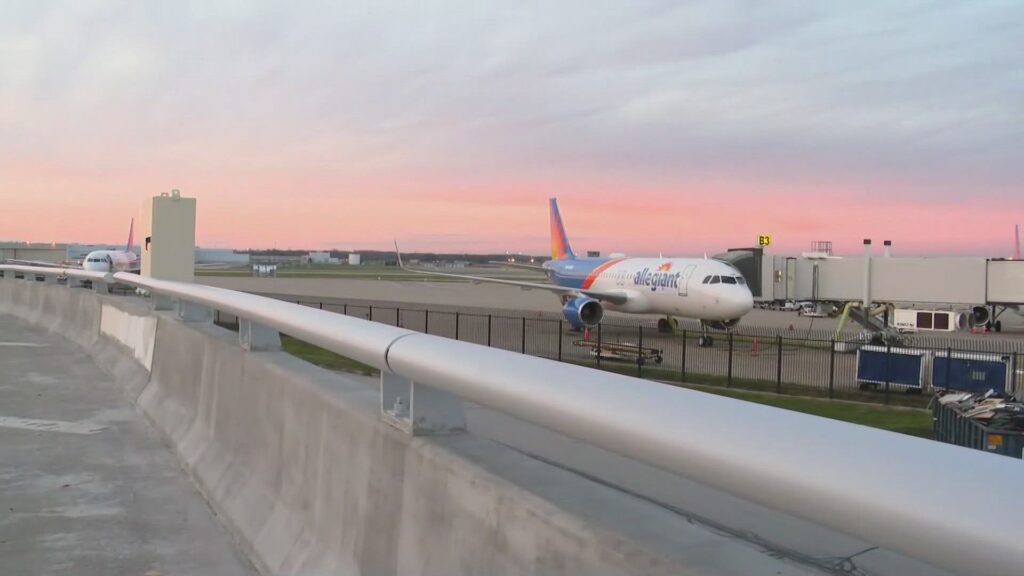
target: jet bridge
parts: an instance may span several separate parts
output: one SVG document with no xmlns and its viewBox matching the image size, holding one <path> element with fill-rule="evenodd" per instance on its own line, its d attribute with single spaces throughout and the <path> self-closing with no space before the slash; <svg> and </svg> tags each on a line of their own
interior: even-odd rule
<svg viewBox="0 0 1024 576">
<path fill-rule="evenodd" d="M 759 248 L 732 249 L 714 257 L 736 266 L 746 277 L 758 302 L 783 302 L 789 300 L 800 300 L 834 303 L 840 309 L 850 302 L 859 303 L 866 311 L 880 304 L 899 305 L 931 305 L 973 311 L 976 324 L 983 324 L 997 317 L 1005 308 L 1024 308 L 1024 261 L 975 257 L 891 257 L 888 241 L 884 256 L 871 254 L 871 240 L 865 240 L 865 255 L 858 257 L 836 257 L 824 252 L 810 252 L 797 257 L 766 254 Z"/>
</svg>

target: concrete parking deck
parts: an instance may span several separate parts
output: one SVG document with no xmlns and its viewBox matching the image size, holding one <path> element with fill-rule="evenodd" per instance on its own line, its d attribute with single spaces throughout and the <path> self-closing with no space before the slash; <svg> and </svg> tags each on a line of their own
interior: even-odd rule
<svg viewBox="0 0 1024 576">
<path fill-rule="evenodd" d="M 58 336 L 8 316 L 0 315 L 0 572 L 8 576 L 62 574 L 81 576 L 123 574 L 161 576 L 213 574 L 230 576 L 256 574 L 183 471 L 165 442 L 85 351 Z"/>
</svg>

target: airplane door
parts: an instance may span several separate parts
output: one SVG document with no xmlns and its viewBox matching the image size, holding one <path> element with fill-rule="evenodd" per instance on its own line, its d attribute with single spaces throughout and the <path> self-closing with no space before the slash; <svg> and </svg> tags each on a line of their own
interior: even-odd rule
<svg viewBox="0 0 1024 576">
<path fill-rule="evenodd" d="M 688 284 L 693 273 L 697 265 L 689 265 L 684 268 L 678 284 L 678 294 L 681 296 L 688 296 Z"/>
</svg>

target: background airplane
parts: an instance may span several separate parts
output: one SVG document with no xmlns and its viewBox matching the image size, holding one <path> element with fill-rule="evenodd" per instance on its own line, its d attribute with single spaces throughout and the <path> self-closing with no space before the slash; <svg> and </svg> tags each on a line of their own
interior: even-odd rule
<svg viewBox="0 0 1024 576">
<path fill-rule="evenodd" d="M 134 218 L 130 224 L 128 239 L 124 250 L 98 250 L 88 253 L 82 263 L 82 268 L 86 270 L 104 272 L 138 272 L 141 267 L 139 256 L 132 251 L 134 230 Z"/>
<path fill-rule="evenodd" d="M 141 267 L 140 260 L 137 254 L 132 251 L 134 227 L 134 219 L 131 219 L 128 239 L 124 250 L 95 250 L 88 253 L 82 262 L 81 268 L 85 270 L 104 272 L 139 272 Z M 57 265 L 52 262 L 16 259 L 9 259 L 5 261 L 12 264 L 35 266 L 73 268 L 70 266 Z"/>
<path fill-rule="evenodd" d="M 575 328 L 589 328 L 600 324 L 606 309 L 631 314 L 656 314 L 665 316 L 659 322 L 659 331 L 670 332 L 675 328 L 677 317 L 698 319 L 704 328 L 731 329 L 753 306 L 753 298 L 743 276 L 733 267 L 717 260 L 684 258 L 578 258 L 569 244 L 556 199 L 550 201 L 550 224 L 552 259 L 541 266 L 553 284 L 536 283 L 412 269 L 404 266 L 399 253 L 399 265 L 407 271 L 430 275 L 451 277 L 551 291 L 561 297 L 563 316 Z M 711 338 L 705 333 L 701 338 L 701 345 L 711 345 Z"/>
</svg>

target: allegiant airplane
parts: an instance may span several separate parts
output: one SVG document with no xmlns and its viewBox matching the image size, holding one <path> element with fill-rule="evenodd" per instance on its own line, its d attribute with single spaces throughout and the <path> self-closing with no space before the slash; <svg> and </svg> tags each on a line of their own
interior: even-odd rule
<svg viewBox="0 0 1024 576">
<path fill-rule="evenodd" d="M 600 324 L 606 309 L 631 314 L 664 315 L 659 321 L 659 331 L 672 331 L 678 317 L 698 319 L 704 328 L 731 329 L 753 306 L 753 298 L 744 278 L 735 268 L 718 260 L 685 258 L 577 258 L 569 243 L 555 198 L 550 200 L 550 222 L 552 259 L 540 266 L 553 284 L 528 282 L 408 269 L 403 265 L 399 253 L 399 266 L 415 273 L 462 278 L 475 281 L 512 285 L 555 292 L 561 298 L 565 318 L 575 328 L 590 328 Z M 710 344 L 710 338 L 704 335 L 701 344 Z"/>
</svg>

